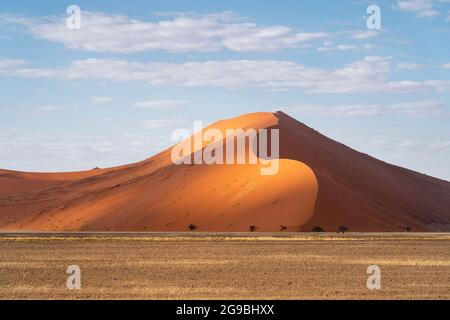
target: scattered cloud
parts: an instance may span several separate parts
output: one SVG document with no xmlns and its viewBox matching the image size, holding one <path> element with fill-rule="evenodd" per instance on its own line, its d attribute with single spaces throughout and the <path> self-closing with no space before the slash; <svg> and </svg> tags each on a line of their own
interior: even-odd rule
<svg viewBox="0 0 450 320">
<path fill-rule="evenodd" d="M 450 69 L 450 63 L 443 65 L 443 68 L 448 69 Z"/>
<path fill-rule="evenodd" d="M 91 97 L 91 102 L 95 104 L 103 104 L 108 103 L 112 101 L 112 98 L 110 97 L 105 97 L 93 96 L 95 97 Z"/>
<path fill-rule="evenodd" d="M 238 88 L 259 87 L 273 90 L 292 89 L 300 89 L 309 93 L 374 93 L 385 92 L 402 93 L 435 90 L 440 91 L 450 91 L 450 81 L 444 80 L 389 80 L 392 70 L 392 57 L 368 56 L 362 59 L 352 62 L 333 70 L 309 67 L 290 61 L 268 60 L 237 60 L 171 63 L 147 63 L 135 62 L 113 59 L 89 59 L 73 61 L 69 66 L 58 68 L 35 68 L 22 64 L 11 64 L 0 62 L 7 66 L 0 69 L 0 75 L 30 78 L 44 78 L 74 80 L 144 81 L 153 86 L 166 85 L 192 87 L 207 86 L 233 89 Z"/>
<path fill-rule="evenodd" d="M 180 100 L 150 100 L 146 101 L 143 101 L 132 104 L 136 107 L 144 108 L 157 109 L 162 109 L 180 107 L 189 105 L 190 101 Z"/>
<path fill-rule="evenodd" d="M 324 132 L 327 136 L 337 140 L 354 149 L 393 164 L 444 179 L 450 180 L 450 167 L 447 165 L 450 160 L 450 142 L 448 138 L 426 133 L 419 133 L 413 137 L 409 134 L 408 136 L 404 136 L 395 128 L 384 126 L 371 131 L 367 128 L 355 129 L 355 128 L 343 130 L 342 127 Z"/>
<path fill-rule="evenodd" d="M 378 31 L 365 31 L 363 32 L 357 32 L 352 34 L 352 38 L 360 40 L 365 40 L 371 38 L 376 37 L 382 33 Z"/>
<path fill-rule="evenodd" d="M 112 135 L 97 134 L 97 135 L 70 134 L 59 132 L 55 133 L 31 132 L 22 132 L 16 129 L 0 129 L 0 147 L 2 154 L 0 161 L 0 168 L 30 171 L 63 171 L 88 170 L 97 167 L 109 167 L 143 160 L 171 145 L 170 138 L 144 134 L 136 134 L 128 136 L 122 134 Z"/>
<path fill-rule="evenodd" d="M 397 8 L 403 11 L 416 13 L 418 17 L 434 17 L 440 15 L 440 12 L 434 9 L 433 2 L 432 0 L 405 0 L 403 1 L 396 1 L 396 4 Z"/>
<path fill-rule="evenodd" d="M 322 106 L 318 105 L 308 104 L 284 108 L 283 110 L 298 116 L 316 116 L 339 117 L 358 117 L 367 116 L 390 115 L 405 115 L 413 117 L 429 117 L 450 116 L 450 111 L 444 103 L 433 100 L 423 100 L 425 101 L 405 102 L 392 104 L 385 106 L 375 104 L 343 105 Z"/>
<path fill-rule="evenodd" d="M 162 50 L 174 53 L 187 52 L 213 52 L 225 49 L 238 52 L 271 52 L 298 47 L 305 43 L 326 38 L 330 35 L 324 32 L 302 32 L 283 25 L 261 26 L 256 24 L 249 19 L 232 12 L 225 12 L 213 14 L 203 14 L 181 13 L 173 15 L 166 15 L 164 20 L 150 22 L 133 19 L 123 15 L 113 15 L 97 12 L 82 11 L 82 25 L 80 30 L 69 30 L 66 26 L 66 17 L 49 17 L 27 18 L 15 15 L 7 14 L 0 15 L 0 22 L 16 25 L 24 26 L 28 32 L 38 38 L 63 44 L 67 48 L 98 52 L 129 53 L 145 52 Z"/>
<path fill-rule="evenodd" d="M 293 107 L 287 107 L 282 109 L 289 113 L 300 116 L 318 116 L 341 117 L 366 116 L 370 116 L 377 115 L 381 114 L 381 107 L 377 105 L 343 105 L 323 106 L 311 104 L 305 104 Z"/>
<path fill-rule="evenodd" d="M 396 65 L 398 69 L 403 70 L 417 70 L 423 68 L 424 66 L 420 64 L 409 62 L 398 62 Z"/>
<path fill-rule="evenodd" d="M 143 128 L 146 129 L 152 129 L 169 128 L 173 128 L 179 126 L 185 125 L 189 123 L 188 119 L 182 118 L 169 118 L 165 119 L 158 119 L 144 120 L 143 123 Z"/>
<path fill-rule="evenodd" d="M 16 59 L 1 59 L 0 57 L 0 72 L 10 69 L 22 66 L 26 64 L 28 63 L 24 60 Z"/>
<path fill-rule="evenodd" d="M 441 102 L 433 100 L 427 100 L 423 101 L 412 102 L 402 103 L 398 103 L 387 106 L 388 112 L 396 114 L 402 114 L 415 117 L 428 117 L 445 116 L 449 116 L 450 112 L 446 105 Z"/>
<path fill-rule="evenodd" d="M 376 48 L 374 47 L 376 46 L 368 44 L 360 45 L 350 45 L 342 44 L 334 47 L 329 46 L 323 47 L 319 47 L 318 46 L 317 51 L 321 52 L 340 51 L 360 51 L 358 52 L 366 51 Z"/>
<path fill-rule="evenodd" d="M 52 113 L 58 111 L 64 110 L 67 108 L 63 106 L 50 105 L 46 105 L 44 106 L 39 106 L 34 108 L 33 110 L 34 114 L 39 115 L 47 114 Z"/>
</svg>

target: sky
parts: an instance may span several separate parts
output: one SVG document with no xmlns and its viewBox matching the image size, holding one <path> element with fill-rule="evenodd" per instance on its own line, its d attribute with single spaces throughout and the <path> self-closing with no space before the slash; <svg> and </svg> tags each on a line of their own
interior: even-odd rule
<svg viewBox="0 0 450 320">
<path fill-rule="evenodd" d="M 450 181 L 450 0 L 358 1 L 262 1 L 248 0 L 206 1 L 202 0 L 126 1 L 17 1 L 0 2 L 0 168 L 25 171 L 71 171 L 113 166 L 143 160 L 170 146 L 172 131 L 179 128 L 193 129 L 193 122 L 200 119 L 205 124 L 251 112 L 281 110 L 329 137 L 384 161 Z M 371 5 L 380 7 L 380 30 L 369 30 L 367 22 L 373 13 L 366 10 Z M 75 21 L 67 9 L 71 4 L 80 7 L 80 29 L 66 21 Z"/>
</svg>

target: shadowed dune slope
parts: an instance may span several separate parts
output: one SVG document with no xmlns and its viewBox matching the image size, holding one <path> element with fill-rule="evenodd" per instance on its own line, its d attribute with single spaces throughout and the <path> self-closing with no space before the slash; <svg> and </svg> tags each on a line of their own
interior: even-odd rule
<svg viewBox="0 0 450 320">
<path fill-rule="evenodd" d="M 300 160 L 312 168 L 317 177 L 319 185 L 319 192 L 314 217 L 302 228 L 309 231 L 312 226 L 320 226 L 328 230 L 335 230 L 335 226 L 342 225 L 350 226 L 351 230 L 368 231 L 402 231 L 406 225 L 411 227 L 413 231 L 450 231 L 450 182 L 435 178 L 383 162 L 368 155 L 356 151 L 342 144 L 328 138 L 281 112 L 276 112 L 279 119 L 281 157 Z"/>
<path fill-rule="evenodd" d="M 257 129 L 270 128 L 280 129 L 280 171 L 274 176 L 260 176 L 260 165 L 174 165 L 170 159 L 170 148 L 142 162 L 114 168 L 71 173 L 28 173 L 0 170 L 0 230 L 26 230 L 159 231 L 184 231 L 191 223 L 200 231 L 248 231 L 250 226 L 255 226 L 258 231 L 310 231 L 315 225 L 332 232 L 342 224 L 354 231 L 401 231 L 408 225 L 414 231 L 450 231 L 450 183 L 386 163 L 351 149 L 322 135 L 281 112 L 274 113 L 254 113 L 217 122 L 209 126 L 223 131 L 227 128 Z"/>
</svg>

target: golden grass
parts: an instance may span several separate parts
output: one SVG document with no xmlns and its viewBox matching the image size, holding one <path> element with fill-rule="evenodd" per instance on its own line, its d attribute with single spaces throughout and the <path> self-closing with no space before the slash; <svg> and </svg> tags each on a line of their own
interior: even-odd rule
<svg viewBox="0 0 450 320">
<path fill-rule="evenodd" d="M 303 233 L 299 234 L 286 233 L 285 235 L 281 234 L 263 234 L 249 233 L 244 235 L 241 233 L 224 235 L 220 234 L 204 233 L 189 233 L 183 234 L 179 233 L 157 233 L 149 235 L 142 235 L 138 233 L 131 235 L 118 235 L 111 236 L 111 233 L 87 233 L 83 235 L 72 236 L 69 231 L 66 235 L 53 235 L 51 233 L 34 236 L 33 233 L 17 235 L 0 234 L 1 241 L 25 242 L 30 241 L 34 242 L 40 241 L 114 241 L 165 242 L 196 241 L 204 242 L 227 241 L 249 242 L 268 241 L 272 242 L 285 241 L 291 241 L 295 242 L 302 241 L 392 241 L 450 241 L 450 233 L 349 233 L 342 235 L 328 233 L 320 234 Z"/>
</svg>

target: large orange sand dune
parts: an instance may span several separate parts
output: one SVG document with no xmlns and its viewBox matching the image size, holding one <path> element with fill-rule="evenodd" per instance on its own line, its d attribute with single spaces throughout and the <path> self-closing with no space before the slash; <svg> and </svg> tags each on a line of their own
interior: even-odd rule
<svg viewBox="0 0 450 320">
<path fill-rule="evenodd" d="M 273 176 L 261 176 L 259 165 L 173 165 L 170 156 L 170 149 L 139 163 L 114 168 L 72 173 L 28 173 L 0 170 L 0 230 L 33 230 L 154 231 L 187 231 L 189 223 L 196 225 L 199 231 L 248 231 L 251 225 L 256 226 L 258 231 L 310 231 L 315 225 L 334 232 L 339 225 L 345 225 L 354 231 L 401 231 L 407 225 L 414 231 L 450 231 L 450 183 L 389 164 L 353 150 L 322 135 L 283 113 L 256 113 L 218 122 L 210 126 L 222 130 L 226 128 L 275 128 L 280 130 L 280 172 Z"/>
</svg>

